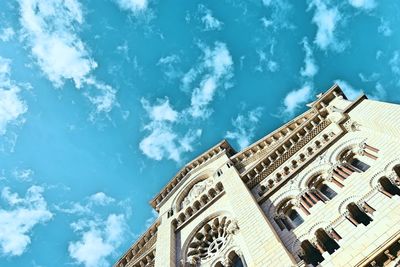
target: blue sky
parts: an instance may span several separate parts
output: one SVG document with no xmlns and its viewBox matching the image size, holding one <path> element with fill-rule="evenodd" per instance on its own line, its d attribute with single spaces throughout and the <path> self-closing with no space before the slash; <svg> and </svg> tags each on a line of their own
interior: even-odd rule
<svg viewBox="0 0 400 267">
<path fill-rule="evenodd" d="M 319 92 L 326 90 L 335 82 L 342 86 L 349 97 L 354 99 L 363 89 L 371 99 L 400 103 L 400 37 L 399 26 L 400 1 L 357 0 L 339 1 L 316 0 L 300 1 L 279 0 L 168 1 L 144 0 L 8 0 L 0 3 L 0 266 L 111 266 L 155 217 L 148 202 L 172 177 L 184 163 L 225 138 L 238 150 L 248 145 L 304 110 Z"/>
</svg>

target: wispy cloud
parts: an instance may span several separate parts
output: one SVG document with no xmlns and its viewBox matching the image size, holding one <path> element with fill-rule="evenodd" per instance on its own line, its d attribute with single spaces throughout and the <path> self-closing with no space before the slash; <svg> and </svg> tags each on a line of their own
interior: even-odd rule
<svg viewBox="0 0 400 267">
<path fill-rule="evenodd" d="M 90 102 L 96 106 L 96 111 L 105 113 L 109 112 L 115 103 L 115 90 L 95 78 L 92 73 L 97 68 L 98 64 L 92 57 L 87 46 L 78 35 L 78 31 L 84 20 L 81 4 L 76 0 L 63 1 L 59 0 L 48 1 L 40 0 L 19 0 L 20 8 L 20 21 L 23 28 L 23 35 L 28 44 L 31 49 L 31 53 L 42 71 L 55 87 L 60 87 L 64 85 L 65 81 L 70 80 L 74 82 L 76 88 L 88 87 L 85 94 L 88 98 Z M 88 92 L 92 86 L 95 90 Z"/>
<path fill-rule="evenodd" d="M 392 56 L 389 61 L 389 65 L 393 74 L 395 75 L 396 83 L 399 87 L 400 85 L 400 52 L 398 51 L 394 51 L 392 55 Z"/>
<path fill-rule="evenodd" d="M 360 9 L 369 10 L 375 8 L 377 6 L 377 2 L 376 4 L 375 0 L 349 0 L 349 4 L 354 7 Z"/>
<path fill-rule="evenodd" d="M 263 25 L 268 29 L 270 28 L 275 32 L 281 29 L 288 29 L 290 30 L 295 29 L 295 25 L 291 23 L 291 19 L 290 16 L 292 12 L 293 8 L 291 1 L 285 0 L 273 1 L 275 0 L 262 0 L 263 4 L 270 14 L 268 18 L 263 17 L 262 20 Z"/>
<path fill-rule="evenodd" d="M 275 61 L 269 57 L 268 57 L 266 52 L 260 49 L 258 50 L 256 50 L 256 52 L 259 58 L 259 62 L 257 66 L 255 68 L 256 71 L 262 72 L 265 70 L 269 71 L 270 72 L 275 72 L 279 70 L 279 64 Z M 270 50 L 270 56 L 272 57 L 274 53 L 273 52 L 274 48 L 273 50 L 274 43 L 270 46 L 272 47 Z"/>
<path fill-rule="evenodd" d="M 217 42 L 211 48 L 202 44 L 198 45 L 202 49 L 203 55 L 197 64 L 182 76 L 182 90 L 186 93 L 190 94 L 190 105 L 183 108 L 179 111 L 173 108 L 168 98 L 158 99 L 153 103 L 143 97 L 140 102 L 146 112 L 147 122 L 142 129 L 148 134 L 139 142 L 139 147 L 143 154 L 149 158 L 155 160 L 170 159 L 180 164 L 183 154 L 189 152 L 193 151 L 194 145 L 198 140 L 202 134 L 202 130 L 196 125 L 196 121 L 206 119 L 214 112 L 210 106 L 219 88 L 226 89 L 232 86 L 231 79 L 233 75 L 233 61 L 229 51 L 224 43 Z M 167 57 L 159 60 L 159 64 L 167 64 L 171 62 L 175 62 L 176 57 Z"/>
<path fill-rule="evenodd" d="M 308 77 L 306 78 L 311 78 L 315 76 L 316 75 L 318 71 L 318 67 L 316 64 L 313 54 L 313 52 L 308 42 L 308 39 L 305 37 L 302 42 L 304 50 L 306 54 L 304 60 L 304 65 L 305 65 L 300 71 L 301 76 Z"/>
<path fill-rule="evenodd" d="M 231 86 L 230 80 L 233 75 L 233 60 L 227 47 L 224 43 L 216 42 L 213 49 L 206 46 L 202 46 L 204 56 L 201 62 L 197 67 L 193 68 L 184 76 L 183 80 L 184 86 L 190 86 L 197 76 L 201 77 L 199 86 L 192 90 L 191 99 L 191 107 L 187 110 L 193 118 L 206 118 L 211 115 L 212 111 L 208 106 L 213 99 L 219 87 L 226 88 Z"/>
<path fill-rule="evenodd" d="M 0 40 L 4 42 L 8 42 L 9 41 L 15 36 L 15 32 L 13 28 L 11 27 L 6 27 L 0 30 Z"/>
<path fill-rule="evenodd" d="M 205 32 L 206 31 L 219 30 L 222 28 L 223 24 L 223 23 L 213 16 L 213 14 L 211 10 L 207 8 L 203 5 L 199 5 L 199 11 L 201 15 L 201 22 L 203 23 Z"/>
<path fill-rule="evenodd" d="M 103 192 L 98 192 L 86 197 L 82 202 L 73 202 L 63 203 L 59 205 L 55 205 L 55 209 L 60 212 L 73 215 L 74 220 L 70 225 L 77 238 L 68 242 L 68 251 L 69 255 L 77 264 L 81 264 L 86 267 L 97 267 L 110 266 L 109 258 L 118 254 L 119 247 L 128 238 L 133 237 L 128 228 L 127 221 L 132 212 L 127 204 L 126 206 L 126 200 L 122 201 L 118 201 Z M 105 208 L 108 212 L 104 212 Z"/>
<path fill-rule="evenodd" d="M 137 14 L 146 10 L 148 6 L 148 0 L 114 0 L 121 9 L 124 10 L 132 12 L 133 14 Z"/>
<path fill-rule="evenodd" d="M 28 182 L 32 180 L 32 176 L 34 175 L 34 171 L 31 169 L 20 169 L 18 168 L 13 171 L 13 175 L 17 180 L 21 181 Z"/>
<path fill-rule="evenodd" d="M 364 92 L 361 90 L 356 89 L 347 82 L 343 80 L 335 80 L 334 83 L 336 83 L 342 89 L 346 96 L 349 100 L 354 100 L 358 97 Z"/>
<path fill-rule="evenodd" d="M 193 151 L 193 143 L 201 136 L 201 129 L 193 130 L 189 130 L 183 135 L 178 134 L 178 132 L 174 131 L 175 123 L 179 116 L 183 115 L 173 109 L 169 102 L 169 98 L 162 99 L 158 99 L 155 104 L 151 105 L 148 100 L 143 98 L 141 101 L 144 109 L 145 109 L 150 120 L 144 127 L 145 132 L 146 131 L 150 133 L 143 138 L 139 145 L 139 147 L 144 154 L 148 157 L 155 160 L 161 160 L 165 158 L 180 162 L 182 153 Z"/>
<path fill-rule="evenodd" d="M 239 146 L 240 150 L 248 146 L 254 137 L 256 128 L 262 116 L 263 108 L 259 107 L 254 109 L 247 112 L 247 114 L 239 114 L 236 118 L 232 120 L 232 124 L 235 130 L 231 131 L 227 131 L 225 136 L 229 139 L 235 140 Z"/>
<path fill-rule="evenodd" d="M 157 66 L 159 66 L 168 80 L 169 81 L 171 81 L 178 78 L 182 75 L 182 71 L 176 66 L 181 60 L 179 56 L 175 54 L 174 54 L 163 57 L 161 57 L 157 63 Z"/>
<path fill-rule="evenodd" d="M 115 254 L 117 249 L 122 243 L 127 230 L 127 225 L 125 216 L 122 214 L 111 214 L 104 220 L 98 218 L 92 219 L 81 219 L 71 224 L 73 231 L 79 236 L 78 240 L 69 242 L 68 249 L 69 254 L 77 263 L 82 264 L 86 267 L 97 267 L 110 266 L 110 263 L 107 258 Z"/>
<path fill-rule="evenodd" d="M 8 126 L 12 124 L 16 124 L 17 125 L 23 122 L 22 115 L 26 112 L 28 108 L 26 103 L 21 98 L 19 94 L 20 93 L 20 89 L 10 77 L 11 71 L 10 65 L 11 61 L 7 59 L 0 57 L 0 136 L 5 135 Z"/>
<path fill-rule="evenodd" d="M 312 21 L 316 24 L 317 28 L 317 32 L 314 41 L 320 49 L 325 50 L 329 48 L 338 51 L 342 51 L 345 47 L 344 43 L 339 42 L 338 38 L 336 36 L 337 28 L 338 24 L 342 18 L 342 16 L 339 11 L 337 7 L 329 7 L 324 1 L 320 0 L 312 0 L 309 5 L 309 9 L 315 8 L 315 12 Z"/>
<path fill-rule="evenodd" d="M 105 206 L 115 202 L 116 201 L 113 197 L 108 196 L 103 192 L 98 192 L 92 195 L 91 195 L 85 199 L 81 202 L 70 202 L 54 205 L 54 207 L 57 211 L 69 214 L 82 215 L 93 215 L 94 213 L 93 209 L 97 206 Z"/>
<path fill-rule="evenodd" d="M 311 99 L 313 90 L 313 87 L 311 83 L 305 83 L 301 88 L 290 91 L 285 97 L 283 101 L 283 106 L 280 111 L 280 116 L 286 119 L 293 116 L 295 111 L 302 105 L 304 104 Z"/>
<path fill-rule="evenodd" d="M 392 35 L 393 32 L 390 26 L 390 23 L 382 18 L 381 17 L 380 24 L 378 27 L 378 32 L 384 36 L 388 37 Z"/>
<path fill-rule="evenodd" d="M 346 81 L 342 80 L 335 80 L 334 83 L 336 83 L 343 91 L 348 99 L 352 101 L 354 100 L 362 94 L 365 92 L 361 90 L 354 88 L 351 84 Z M 381 83 L 377 82 L 374 89 L 370 93 L 366 93 L 369 98 L 371 99 L 383 101 L 387 97 L 387 93 Z"/>
<path fill-rule="evenodd" d="M 1 251 L 3 255 L 12 256 L 20 256 L 26 251 L 28 246 L 31 242 L 32 229 L 37 225 L 47 223 L 54 215 L 48 210 L 46 201 L 43 197 L 43 188 L 39 186 L 31 186 L 27 191 L 24 197 L 20 197 L 17 193 L 12 193 L 9 187 L 4 187 L 1 193 L 1 198 L 5 201 L 6 205 L 1 205 L 0 214 L 0 241 Z"/>
</svg>

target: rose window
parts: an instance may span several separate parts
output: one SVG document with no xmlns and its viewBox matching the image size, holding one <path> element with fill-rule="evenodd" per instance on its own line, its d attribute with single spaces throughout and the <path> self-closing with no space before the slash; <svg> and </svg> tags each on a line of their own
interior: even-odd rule
<svg viewBox="0 0 400 267">
<path fill-rule="evenodd" d="M 195 264 L 195 263 L 200 261 L 204 261 L 211 258 L 225 248 L 225 245 L 228 243 L 230 235 L 234 233 L 234 231 L 238 229 L 236 222 L 231 221 L 225 216 L 220 216 L 210 221 L 203 226 L 194 236 L 189 244 L 189 247 L 187 255 L 189 263 Z"/>
</svg>

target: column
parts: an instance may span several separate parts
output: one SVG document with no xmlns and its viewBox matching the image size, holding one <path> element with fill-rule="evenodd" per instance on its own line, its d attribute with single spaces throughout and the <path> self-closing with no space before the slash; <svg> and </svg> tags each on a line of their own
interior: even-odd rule
<svg viewBox="0 0 400 267">
<path fill-rule="evenodd" d="M 249 266 L 264 266 L 266 261 L 274 259 L 279 260 L 284 266 L 290 266 L 296 263 L 295 260 L 285 247 L 269 221 L 251 193 L 240 177 L 238 172 L 233 168 L 224 168 L 224 174 L 228 179 L 224 179 L 223 183 L 225 190 L 225 194 L 240 228 L 239 233 L 247 248 L 242 250 L 244 258 Z"/>
<path fill-rule="evenodd" d="M 171 219 L 167 218 L 165 213 L 162 218 L 161 223 L 158 227 L 157 232 L 157 237 L 155 257 L 155 267 L 176 266 L 175 261 L 176 263 L 175 255 L 176 253 L 175 249 L 176 245 L 175 238 L 175 229 L 171 222 Z"/>
</svg>

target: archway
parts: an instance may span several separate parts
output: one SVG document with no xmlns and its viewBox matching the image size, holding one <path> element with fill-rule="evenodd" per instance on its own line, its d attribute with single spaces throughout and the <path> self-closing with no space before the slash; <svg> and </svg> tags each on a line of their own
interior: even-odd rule
<svg viewBox="0 0 400 267">
<path fill-rule="evenodd" d="M 324 261 L 324 259 L 320 251 L 315 248 L 308 239 L 301 242 L 301 247 L 304 253 L 304 256 L 302 257 L 307 264 L 312 264 L 310 265 L 316 266 L 323 261 Z"/>
<path fill-rule="evenodd" d="M 400 189 L 395 185 L 386 177 L 383 177 L 379 179 L 379 184 L 382 186 L 383 190 L 387 192 L 391 195 L 399 195 L 400 197 Z"/>
<path fill-rule="evenodd" d="M 324 229 L 320 228 L 316 231 L 316 234 L 317 240 L 324 249 L 326 251 L 330 254 L 334 253 L 340 246 L 339 245 L 333 238 L 328 235 Z"/>
<path fill-rule="evenodd" d="M 372 218 L 370 217 L 363 211 L 353 202 L 349 204 L 348 203 L 347 208 L 348 210 L 352 219 L 358 224 L 361 223 L 366 226 L 372 221 Z"/>
</svg>

